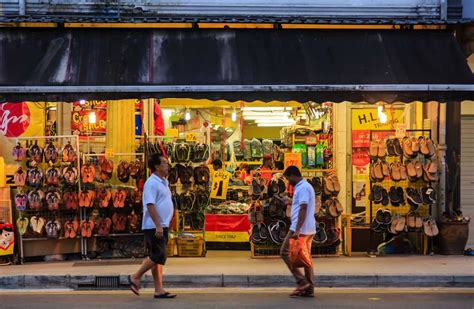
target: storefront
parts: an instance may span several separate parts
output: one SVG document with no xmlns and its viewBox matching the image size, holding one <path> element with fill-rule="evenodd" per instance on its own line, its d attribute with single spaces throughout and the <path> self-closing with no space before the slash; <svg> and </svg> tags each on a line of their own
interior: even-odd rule
<svg viewBox="0 0 474 309">
<path fill-rule="evenodd" d="M 27 107 L 42 107 L 42 134 L 18 132 L 3 152 L 7 164 L 6 175 L 13 175 L 11 207 L 19 246 L 19 256 L 24 258 L 57 254 L 77 254 L 84 258 L 143 256 L 140 229 L 140 190 L 146 175 L 144 163 L 149 152 L 165 153 L 173 163 L 170 181 L 176 207 L 174 226 L 176 236 L 170 247 L 170 253 L 180 255 L 205 255 L 205 243 L 249 243 L 249 254 L 254 257 L 277 255 L 288 226 L 287 211 L 279 199 L 292 191 L 279 174 L 287 165 L 299 165 L 318 195 L 318 232 L 314 240 L 314 254 L 327 255 L 350 254 L 353 248 L 358 251 L 377 250 L 381 253 L 428 253 L 436 229 L 422 220 L 440 215 L 444 186 L 442 182 L 446 124 L 443 119 L 448 101 L 472 96 L 472 77 L 451 34 L 446 32 L 360 31 L 154 31 L 78 31 L 31 31 L 44 40 L 28 40 L 27 30 L 15 40 L 16 48 L 4 42 L 12 33 L 7 28 L 0 39 L 4 55 L 13 55 L 14 50 L 24 53 L 25 63 L 13 71 L 8 62 L 2 63 L 0 91 L 7 101 L 30 100 L 36 103 L 3 103 L 3 112 Z M 29 131 L 37 117 L 21 118 L 21 112 L 7 126 L 21 124 Z M 215 171 L 211 163 L 217 158 L 223 162 L 222 170 Z M 58 49 L 53 53 L 46 42 L 56 41 Z M 127 48 L 133 43 L 144 45 L 142 49 Z M 34 59 L 27 51 L 33 48 L 37 51 Z M 429 45 L 437 53 L 425 53 Z M 37 103 L 45 100 L 60 103 Z"/>
</svg>

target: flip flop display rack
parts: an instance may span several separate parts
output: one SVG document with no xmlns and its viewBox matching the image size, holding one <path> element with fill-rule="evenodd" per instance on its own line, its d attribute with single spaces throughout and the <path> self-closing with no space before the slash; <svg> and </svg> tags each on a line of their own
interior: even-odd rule
<svg viewBox="0 0 474 309">
<path fill-rule="evenodd" d="M 431 130 L 407 130 L 404 138 L 395 138 L 395 130 L 378 130 L 370 132 L 370 147 L 369 154 L 371 159 L 370 170 L 370 193 L 369 197 L 370 203 L 370 247 L 368 253 L 372 255 L 378 253 L 394 253 L 398 250 L 404 250 L 395 243 L 398 234 L 409 240 L 409 234 L 416 233 L 415 248 L 424 248 L 427 253 L 427 242 L 423 243 L 423 234 L 431 241 L 429 250 L 433 250 L 432 239 L 439 232 L 435 221 L 432 217 L 432 206 L 437 203 L 438 181 L 438 171 L 436 147 L 431 139 Z M 383 242 L 375 251 L 373 233 L 383 233 Z"/>
<path fill-rule="evenodd" d="M 82 217 L 79 210 L 78 197 L 81 192 L 79 179 L 80 159 L 78 154 L 79 144 L 78 136 L 68 136 L 49 136 L 19 137 L 12 153 L 17 165 L 17 169 L 14 176 L 16 190 L 12 190 L 12 196 L 17 212 L 15 216 L 16 229 L 19 235 L 19 248 L 20 262 L 24 261 L 26 246 L 25 242 L 46 242 L 50 241 L 80 243 L 82 242 L 79 228 Z M 45 252 L 44 255 L 48 255 L 52 252 Z M 84 256 L 83 245 L 81 251 Z"/>
<path fill-rule="evenodd" d="M 252 258 L 266 258 L 279 256 L 281 245 L 289 230 L 291 209 L 285 205 L 285 198 L 293 196 L 291 188 L 282 176 L 282 171 L 272 171 L 272 180 L 267 184 L 260 177 L 259 173 L 255 173 L 252 182 L 250 193 L 252 201 L 249 212 L 249 220 L 252 225 L 250 233 L 251 253 Z M 312 255 L 316 256 L 327 255 L 332 256 L 340 254 L 341 244 L 341 227 L 340 216 L 343 212 L 343 208 L 337 197 L 340 190 L 340 185 L 335 170 L 315 170 L 303 170 L 303 177 L 313 186 L 316 196 L 316 203 L 315 216 L 317 224 L 316 234 L 313 240 Z"/>
</svg>

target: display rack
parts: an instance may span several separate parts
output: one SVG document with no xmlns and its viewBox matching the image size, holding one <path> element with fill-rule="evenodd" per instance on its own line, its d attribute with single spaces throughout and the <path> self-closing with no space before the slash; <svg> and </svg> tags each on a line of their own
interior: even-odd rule
<svg viewBox="0 0 474 309">
<path fill-rule="evenodd" d="M 24 211 L 18 211 L 19 215 L 22 216 L 26 213 L 30 217 L 34 215 L 38 215 L 46 219 L 57 219 L 63 223 L 64 219 L 70 217 L 79 215 L 79 219 L 81 221 L 80 212 L 76 210 L 67 210 L 61 209 L 54 211 L 45 210 L 43 206 L 41 210 L 35 210 L 27 209 Z M 64 140 L 68 140 L 72 143 L 74 141 L 76 152 L 79 153 L 79 136 L 75 135 L 59 135 L 57 136 L 39 136 L 17 137 L 15 139 L 17 143 L 24 140 L 29 140 L 33 141 L 40 140 L 49 140 L 53 141 Z M 24 237 L 24 235 L 18 235 L 19 243 L 20 263 L 24 264 L 24 242 L 48 240 L 52 239 L 55 240 L 64 240 L 67 238 L 61 237 L 54 238 L 40 237 Z M 80 158 L 77 154 L 77 160 L 74 162 L 77 167 L 79 180 L 80 178 Z M 60 161 L 60 166 L 63 167 L 71 164 L 69 162 L 65 163 Z M 80 183 L 78 179 L 77 186 L 77 189 L 79 193 L 81 192 Z M 85 254 L 81 245 L 81 255 Z M 17 166 L 21 166 L 21 162 L 17 162 Z M 79 235 L 76 239 L 82 239 Z M 41 163 L 46 166 L 47 163 Z"/>
<path fill-rule="evenodd" d="M 97 241 L 97 239 L 108 239 L 118 237 L 124 238 L 125 237 L 134 237 L 143 236 L 142 232 L 133 233 L 129 232 L 125 232 L 123 233 L 110 233 L 106 236 L 102 236 L 95 233 L 89 238 L 82 238 L 82 245 L 84 254 L 83 257 L 84 260 L 89 260 L 90 251 L 89 250 L 89 242 L 94 240 Z M 99 209 L 99 211 L 106 212 L 108 213 L 110 218 L 114 212 L 110 205 L 106 208 L 97 208 L 96 204 L 91 208 L 80 208 L 82 218 L 88 218 L 91 214 L 94 209 Z M 132 185 L 133 179 L 130 179 L 128 183 L 121 183 L 117 182 L 111 183 L 106 183 L 94 182 L 94 185 L 97 189 L 97 185 L 107 185 L 118 188 L 134 189 L 137 187 Z M 143 163 L 144 162 L 145 154 L 146 153 L 134 152 L 132 153 L 114 153 L 112 158 L 121 157 L 130 157 L 137 158 L 141 157 Z M 106 157 L 106 154 L 94 154 L 88 153 L 82 155 L 83 162 L 87 162 L 88 158 L 95 157 Z M 141 217 L 142 209 L 136 209 L 131 205 L 125 205 L 125 207 L 119 209 L 121 210 L 126 209 L 129 213 L 130 209 L 135 210 L 141 222 Z M 118 251 L 127 251 L 125 248 Z M 116 167 L 113 168 L 116 174 Z M 124 257 L 131 257 L 129 256 L 121 256 Z M 126 247 L 126 244 L 122 245 Z M 136 241 L 131 241 L 132 243 Z"/>
<path fill-rule="evenodd" d="M 377 184 L 383 187 L 388 191 L 390 187 L 395 185 L 400 186 L 405 190 L 409 185 L 414 186 L 418 189 L 425 183 L 422 179 L 416 182 L 412 182 L 409 180 L 395 182 L 395 181 L 385 179 Z M 388 206 L 380 206 L 392 210 L 396 209 L 396 214 L 400 216 L 405 216 L 410 210 L 410 206 L 402 205 L 395 207 L 390 204 Z M 369 246 L 367 253 L 371 256 L 375 256 L 374 242 L 374 232 L 372 228 L 369 228 Z M 431 129 L 407 129 L 406 133 L 420 133 L 423 135 L 427 134 L 431 140 Z M 370 130 L 370 142 L 372 142 L 374 133 L 391 133 L 395 134 L 396 130 Z M 374 219 L 373 210 L 374 201 L 370 200 L 369 216 L 371 225 Z M 425 243 L 422 237 L 417 236 L 418 247 L 422 247 Z M 423 204 L 423 206 L 427 206 L 428 214 L 430 217 L 432 214 L 432 206 Z M 404 161 L 404 156 L 402 153 L 401 155 L 393 158 L 398 158 L 402 164 Z M 387 241 L 388 232 L 383 232 L 383 242 Z M 370 193 L 375 183 L 370 178 Z M 370 164 L 372 165 L 379 158 L 375 159 L 370 158 Z M 409 231 L 414 232 L 424 235 L 422 230 L 418 231 Z M 432 244 L 432 238 L 431 241 L 431 248 Z"/>
</svg>

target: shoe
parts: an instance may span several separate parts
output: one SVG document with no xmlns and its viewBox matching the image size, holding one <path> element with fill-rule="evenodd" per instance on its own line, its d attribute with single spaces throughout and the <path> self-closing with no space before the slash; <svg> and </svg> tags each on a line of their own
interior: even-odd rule
<svg viewBox="0 0 474 309">
<path fill-rule="evenodd" d="M 382 196 L 382 200 L 381 202 L 383 206 L 388 206 L 389 202 L 389 197 L 386 189 L 384 188 L 381 189 Z"/>
<path fill-rule="evenodd" d="M 418 140 L 420 147 L 420 153 L 426 156 L 429 156 L 430 152 L 425 139 L 424 137 L 420 136 L 418 139 Z"/>
<path fill-rule="evenodd" d="M 423 177 L 423 167 L 421 163 L 422 162 L 416 161 L 414 165 L 415 167 L 416 172 L 416 176 L 419 180 L 420 179 Z"/>
<path fill-rule="evenodd" d="M 416 178 L 417 176 L 417 171 L 414 162 L 410 160 L 409 159 L 406 163 L 406 165 L 407 175 L 411 178 Z"/>
<path fill-rule="evenodd" d="M 406 166 L 402 164 L 399 162 L 396 164 L 399 166 L 400 172 L 400 180 L 405 181 L 403 180 L 407 180 L 408 177 L 407 172 Z"/>
<path fill-rule="evenodd" d="M 370 144 L 369 152 L 369 156 L 373 159 L 376 159 L 378 157 L 379 141 L 377 140 L 372 140 Z"/>
<path fill-rule="evenodd" d="M 376 223 L 382 225 L 380 224 L 384 224 L 385 220 L 383 219 L 385 218 L 384 214 L 384 210 L 380 208 L 380 209 L 377 210 L 376 214 L 374 219 Z"/>
<path fill-rule="evenodd" d="M 389 156 L 396 156 L 395 148 L 394 144 L 394 140 L 392 139 L 387 139 L 386 142 L 386 146 L 387 152 Z"/>
<path fill-rule="evenodd" d="M 406 158 L 410 158 L 413 157 L 414 154 L 412 148 L 412 144 L 411 139 L 407 138 L 406 137 L 403 141 L 403 154 Z"/>
<path fill-rule="evenodd" d="M 400 204 L 403 205 L 405 204 L 405 195 L 404 191 L 402 187 L 398 187 L 397 186 L 396 191 L 398 195 L 400 200 Z"/>
<path fill-rule="evenodd" d="M 393 139 L 393 144 L 395 152 L 396 155 L 399 156 L 403 155 L 403 151 L 402 147 L 398 138 L 394 138 L 396 139 Z"/>
<path fill-rule="evenodd" d="M 412 137 L 411 139 L 412 151 L 414 156 L 418 155 L 418 153 L 420 150 L 420 146 L 419 141 L 416 137 Z"/>
<path fill-rule="evenodd" d="M 397 192 L 395 187 L 393 186 L 391 187 L 390 188 L 388 194 L 390 202 L 392 205 L 397 204 L 397 206 L 399 205 L 400 201 L 400 199 Z"/>
<path fill-rule="evenodd" d="M 401 180 L 401 177 L 400 168 L 398 164 L 399 163 L 392 163 L 390 167 L 391 167 L 391 179 L 396 182 Z"/>
<path fill-rule="evenodd" d="M 386 143 L 382 142 L 380 142 L 378 148 L 378 156 L 379 158 L 383 158 L 385 157 L 387 152 L 387 148 Z"/>
</svg>

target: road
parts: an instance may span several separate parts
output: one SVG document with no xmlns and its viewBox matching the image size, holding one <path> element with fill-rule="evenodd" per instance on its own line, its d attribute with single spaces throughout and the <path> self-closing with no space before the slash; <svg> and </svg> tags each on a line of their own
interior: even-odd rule
<svg viewBox="0 0 474 309">
<path fill-rule="evenodd" d="M 179 293 L 177 298 L 173 300 L 153 300 L 151 290 L 143 291 L 141 296 L 137 297 L 126 291 L 5 291 L 0 291 L 0 309 L 20 308 L 49 309 L 59 308 L 64 309 L 87 308 L 161 308 L 165 309 L 198 308 L 288 308 L 292 309 L 309 308 L 374 308 L 395 309 L 424 308 L 435 309 L 439 308 L 474 309 L 474 289 L 379 289 L 375 290 L 349 289 L 326 289 L 316 290 L 316 298 L 303 298 L 293 299 L 288 297 L 289 289 L 205 289 L 201 290 L 172 290 Z"/>
</svg>

